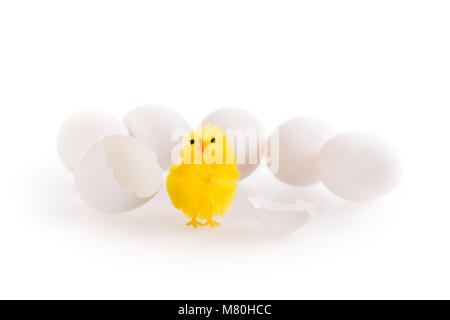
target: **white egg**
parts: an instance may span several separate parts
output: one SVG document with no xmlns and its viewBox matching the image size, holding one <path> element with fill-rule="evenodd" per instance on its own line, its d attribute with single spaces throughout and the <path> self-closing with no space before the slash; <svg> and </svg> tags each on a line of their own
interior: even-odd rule
<svg viewBox="0 0 450 320">
<path fill-rule="evenodd" d="M 104 136 L 112 134 L 119 134 L 128 135 L 127 129 L 122 122 L 109 114 L 104 112 L 94 111 L 82 111 L 67 118 L 60 127 L 57 139 L 57 148 L 60 158 L 68 169 L 73 173 L 80 156 L 89 146 L 97 141 Z"/>
<path fill-rule="evenodd" d="M 229 107 L 219 109 L 211 113 L 203 119 L 202 126 L 209 124 L 214 124 L 225 130 L 234 148 L 238 164 L 238 168 L 241 175 L 241 180 L 247 177 L 256 170 L 260 162 L 263 152 L 265 141 L 264 131 L 262 125 L 256 116 L 244 109 L 236 107 Z"/>
<path fill-rule="evenodd" d="M 385 141 L 373 135 L 361 132 L 346 132 L 335 137 L 328 141 L 321 150 L 318 163 L 319 167 L 320 177 L 325 186 L 333 193 L 345 199 L 353 201 L 367 201 L 375 199 L 391 191 L 396 187 L 400 180 L 401 174 L 401 167 L 398 155 L 394 148 Z"/>
<path fill-rule="evenodd" d="M 180 152 L 173 151 L 183 141 L 183 137 L 189 129 L 189 126 L 183 117 L 174 110 L 170 108 L 156 105 L 138 107 L 132 110 L 125 116 L 123 120 L 128 130 L 130 135 L 135 137 L 146 143 L 149 147 L 155 151 L 158 157 L 159 164 L 165 171 L 174 163 L 175 159 L 171 159 Z"/>
<path fill-rule="evenodd" d="M 314 205 L 299 198 L 295 203 L 281 203 L 262 196 L 255 196 L 253 197 L 248 197 L 248 200 L 254 210 L 256 216 L 263 226 L 270 231 L 277 233 L 290 233 L 297 230 L 308 222 L 312 218 L 315 207 Z"/>
<path fill-rule="evenodd" d="M 132 210 L 142 205 L 152 198 L 160 188 L 162 183 L 163 173 L 157 162 L 156 154 L 143 142 L 133 137 L 118 135 L 110 135 L 102 138 L 83 153 L 76 167 L 75 174 L 76 185 L 80 196 L 87 204 L 100 211 L 116 213 Z"/>
<path fill-rule="evenodd" d="M 295 186 L 307 186 L 315 184 L 319 181 L 317 162 L 318 155 L 323 145 L 334 135 L 334 131 L 328 124 L 317 119 L 305 117 L 291 119 L 285 122 L 278 127 L 267 141 L 267 149 L 266 158 L 267 164 L 276 178 L 287 184 Z"/>
</svg>

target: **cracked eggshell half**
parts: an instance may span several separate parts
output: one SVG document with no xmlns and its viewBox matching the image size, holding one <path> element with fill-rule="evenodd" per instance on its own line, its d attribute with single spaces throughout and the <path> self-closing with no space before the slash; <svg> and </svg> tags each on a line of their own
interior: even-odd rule
<svg viewBox="0 0 450 320">
<path fill-rule="evenodd" d="M 110 135 L 104 137 L 94 144 L 83 153 L 76 168 L 75 176 L 76 186 L 80 196 L 87 204 L 100 211 L 115 213 L 130 211 L 146 203 L 156 194 L 162 185 L 163 173 L 157 162 L 156 154 L 144 143 L 133 137 L 118 135 Z"/>
<path fill-rule="evenodd" d="M 128 129 L 130 135 L 139 139 L 148 145 L 151 149 L 155 151 L 158 157 L 158 163 L 165 171 L 173 164 L 180 152 L 184 136 L 189 131 L 189 126 L 185 119 L 176 111 L 167 107 L 156 105 L 140 106 L 133 109 L 124 117 L 123 121 Z"/>
<path fill-rule="evenodd" d="M 262 196 L 258 195 L 259 196 L 249 197 L 248 200 L 257 218 L 264 227 L 270 231 L 275 233 L 284 234 L 293 232 L 305 225 L 313 216 L 315 208 L 315 205 L 298 198 L 295 203 L 283 203 L 272 200 Z"/>
<path fill-rule="evenodd" d="M 82 153 L 91 145 L 104 136 L 114 134 L 128 135 L 127 129 L 123 123 L 106 112 L 94 111 L 81 111 L 70 116 L 64 121 L 59 130 L 57 140 L 57 147 L 58 153 L 62 161 L 69 170 L 74 172 L 77 163 Z"/>
<path fill-rule="evenodd" d="M 240 180 L 244 179 L 253 173 L 257 168 L 263 155 L 265 140 L 264 130 L 262 124 L 256 116 L 243 108 L 235 107 L 227 107 L 216 110 L 205 117 L 202 121 L 202 126 L 209 124 L 214 124 L 222 128 L 226 133 L 233 145 L 238 164 L 237 165 L 241 175 Z M 234 132 L 234 136 L 229 134 Z M 243 134 L 241 138 L 238 134 Z"/>
</svg>

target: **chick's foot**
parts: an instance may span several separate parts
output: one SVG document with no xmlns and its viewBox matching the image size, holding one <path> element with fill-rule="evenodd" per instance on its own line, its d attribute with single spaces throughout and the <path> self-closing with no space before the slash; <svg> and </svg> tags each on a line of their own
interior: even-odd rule
<svg viewBox="0 0 450 320">
<path fill-rule="evenodd" d="M 194 226 L 192 227 L 197 228 L 199 226 L 203 226 L 204 224 L 194 218 L 195 219 L 193 219 L 185 225 L 190 226 Z"/>
<path fill-rule="evenodd" d="M 212 220 L 208 220 L 203 224 L 206 226 L 208 225 L 212 227 L 220 226 L 220 223 L 217 222 Z"/>
</svg>

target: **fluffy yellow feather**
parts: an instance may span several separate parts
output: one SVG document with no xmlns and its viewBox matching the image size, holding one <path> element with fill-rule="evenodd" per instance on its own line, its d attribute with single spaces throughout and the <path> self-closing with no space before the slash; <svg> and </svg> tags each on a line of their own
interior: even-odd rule
<svg viewBox="0 0 450 320">
<path fill-rule="evenodd" d="M 186 136 L 183 145 L 180 164 L 174 165 L 169 169 L 169 174 L 167 178 L 167 190 L 174 206 L 192 219 L 187 225 L 191 225 L 195 228 L 200 225 L 209 225 L 213 227 L 221 224 L 211 219 L 215 216 L 222 216 L 228 209 L 233 201 L 240 173 L 237 168 L 234 152 L 223 130 L 213 125 L 208 125 L 200 129 L 194 130 Z M 197 220 L 206 220 L 205 224 Z"/>
</svg>

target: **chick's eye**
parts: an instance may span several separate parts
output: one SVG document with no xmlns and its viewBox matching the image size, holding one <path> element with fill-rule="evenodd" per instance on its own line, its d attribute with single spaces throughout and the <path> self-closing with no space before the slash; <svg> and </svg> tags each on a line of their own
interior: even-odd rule
<svg viewBox="0 0 450 320">
<path fill-rule="evenodd" d="M 213 137 L 211 140 L 211 143 L 215 143 L 216 141 L 215 137 L 214 139 Z"/>
<path fill-rule="evenodd" d="M 190 142 L 190 144 L 194 144 L 195 140 L 193 139 L 191 139 Z"/>
</svg>

